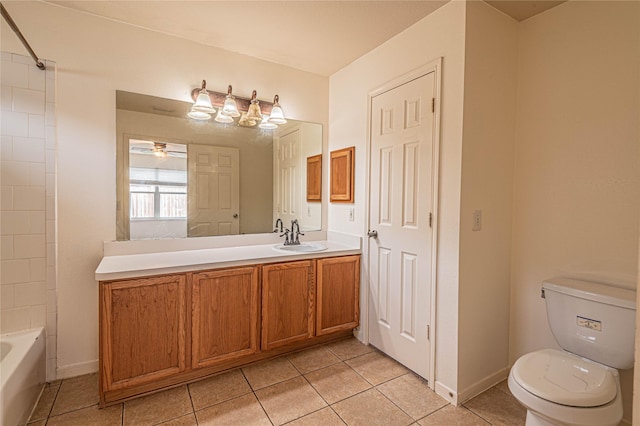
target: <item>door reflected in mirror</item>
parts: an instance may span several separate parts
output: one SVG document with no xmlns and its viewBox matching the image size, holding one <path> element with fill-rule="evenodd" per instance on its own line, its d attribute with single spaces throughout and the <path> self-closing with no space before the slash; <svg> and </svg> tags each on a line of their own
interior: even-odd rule
<svg viewBox="0 0 640 426">
<path fill-rule="evenodd" d="M 213 121 L 199 122 L 187 118 L 191 103 L 126 92 L 116 91 L 117 169 L 117 240 L 127 240 L 265 233 L 272 232 L 276 218 L 281 218 L 286 224 L 297 218 L 303 231 L 321 230 L 321 201 L 307 198 L 307 158 L 322 155 L 322 125 L 292 120 L 274 130 L 241 127 L 236 124 L 223 124 Z"/>
</svg>

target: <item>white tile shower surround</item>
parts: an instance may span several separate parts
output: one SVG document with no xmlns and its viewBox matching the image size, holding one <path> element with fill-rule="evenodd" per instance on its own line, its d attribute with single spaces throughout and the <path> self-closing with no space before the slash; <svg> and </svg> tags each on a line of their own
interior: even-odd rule
<svg viewBox="0 0 640 426">
<path fill-rule="evenodd" d="M 4 333 L 42 326 L 46 326 L 47 340 L 47 379 L 54 380 L 56 372 L 56 265 L 55 158 L 56 143 L 55 118 L 55 62 L 45 61 L 46 71 L 39 70 L 30 57 L 1 52 L 1 172 L 0 176 L 1 192 L 0 202 L 1 218 L 0 224 L 1 244 L 0 254 L 1 274 L 0 332 Z"/>
</svg>

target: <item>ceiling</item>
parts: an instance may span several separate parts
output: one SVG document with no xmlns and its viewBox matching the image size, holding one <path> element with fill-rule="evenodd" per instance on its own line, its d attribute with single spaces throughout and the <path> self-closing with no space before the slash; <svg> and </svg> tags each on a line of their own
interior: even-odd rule
<svg viewBox="0 0 640 426">
<path fill-rule="evenodd" d="M 445 4 L 449 0 L 333 1 L 266 1 L 125 1 L 57 1 L 51 0 L 50 3 L 117 21 L 213 46 L 325 76 L 331 75 Z M 561 1 L 498 0 L 487 2 L 518 20 L 522 20 L 563 2 Z"/>
</svg>

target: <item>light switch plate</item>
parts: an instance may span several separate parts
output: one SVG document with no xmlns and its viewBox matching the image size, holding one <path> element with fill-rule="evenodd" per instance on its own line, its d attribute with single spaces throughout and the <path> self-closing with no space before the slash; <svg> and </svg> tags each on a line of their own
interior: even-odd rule
<svg viewBox="0 0 640 426">
<path fill-rule="evenodd" d="M 473 218 L 472 231 L 480 231 L 482 228 L 482 210 L 474 210 L 473 213 Z"/>
</svg>

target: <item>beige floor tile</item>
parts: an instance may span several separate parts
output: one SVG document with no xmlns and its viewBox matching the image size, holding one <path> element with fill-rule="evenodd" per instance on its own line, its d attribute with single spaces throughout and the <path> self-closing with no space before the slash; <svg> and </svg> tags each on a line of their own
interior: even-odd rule
<svg viewBox="0 0 640 426">
<path fill-rule="evenodd" d="M 374 386 L 407 373 L 409 372 L 406 368 L 394 360 L 386 356 L 379 352 L 373 352 L 345 361 L 345 362 Z"/>
<path fill-rule="evenodd" d="M 158 424 L 164 426 L 197 426 L 197 422 L 196 420 L 195 413 L 191 413 L 165 422 Z"/>
<path fill-rule="evenodd" d="M 121 425 L 122 419 L 122 404 L 116 405 L 101 409 L 96 405 L 78 410 L 69 412 L 48 419 L 47 425 L 56 426 L 117 426 Z"/>
<path fill-rule="evenodd" d="M 330 407 L 327 407 L 310 414 L 293 421 L 287 424 L 293 426 L 341 426 L 346 425 L 339 417 Z"/>
<path fill-rule="evenodd" d="M 288 357 L 291 362 L 302 374 L 328 366 L 340 362 L 340 359 L 325 347 L 318 347 L 288 355 Z"/>
<path fill-rule="evenodd" d="M 354 395 L 368 389 L 372 386 L 352 369 L 344 363 L 340 363 L 318 370 L 309 373 L 305 375 L 307 379 L 319 394 L 324 398 L 327 403 L 331 404 Z"/>
<path fill-rule="evenodd" d="M 62 379 L 58 379 L 60 380 L 57 380 L 49 382 L 46 383 L 46 387 L 49 388 L 59 388 L 61 385 L 63 380 Z"/>
<path fill-rule="evenodd" d="M 213 377 L 190 384 L 189 390 L 195 411 L 208 407 L 251 392 L 251 389 L 244 376 L 240 370 L 235 370 L 230 372 L 221 374 Z"/>
<path fill-rule="evenodd" d="M 345 360 L 369 353 L 375 350 L 372 346 L 365 345 L 360 342 L 355 338 L 352 337 L 350 338 L 333 343 L 327 345 L 326 347 L 330 350 L 339 358 L 344 361 Z"/>
<path fill-rule="evenodd" d="M 378 386 L 377 389 L 415 420 L 417 420 L 431 413 L 448 404 L 448 402 L 439 396 L 429 388 L 426 381 L 418 377 L 412 373 L 410 373 L 389 381 Z"/>
<path fill-rule="evenodd" d="M 47 420 L 45 419 L 41 419 L 43 420 L 39 420 L 32 422 L 27 423 L 27 426 L 45 426 Z"/>
<path fill-rule="evenodd" d="M 46 385 L 41 395 L 35 410 L 34 410 L 29 421 L 32 422 L 39 420 L 46 419 L 49 415 L 51 411 L 56 397 L 59 389 L 59 384 L 56 386 L 52 386 Z"/>
<path fill-rule="evenodd" d="M 492 388 L 463 404 L 465 407 L 489 422 L 493 425 L 506 425 L 511 426 L 524 425 L 526 417 L 526 409 L 521 405 L 517 401 L 514 397 L 494 388 Z"/>
<path fill-rule="evenodd" d="M 96 372 L 92 374 L 85 375 L 63 380 L 61 384 L 50 415 L 54 416 L 82 408 L 88 407 L 99 403 L 98 382 L 98 376 Z"/>
<path fill-rule="evenodd" d="M 300 376 L 256 391 L 256 395 L 270 419 L 274 424 L 279 425 L 301 417 L 325 407 L 327 404 L 306 380 Z"/>
<path fill-rule="evenodd" d="M 125 402 L 124 407 L 124 425 L 135 425 L 135 426 L 156 424 L 176 418 L 194 412 L 186 385 L 180 387 L 171 389 Z"/>
<path fill-rule="evenodd" d="M 414 422 L 408 415 L 403 412 L 376 389 L 371 389 L 335 404 L 331 406 L 339 416 L 350 426 L 385 426 L 408 425 Z"/>
<path fill-rule="evenodd" d="M 242 371 L 244 374 L 253 390 L 260 389 L 292 378 L 300 375 L 300 374 L 285 356 L 265 361 L 243 368 Z"/>
<path fill-rule="evenodd" d="M 263 409 L 253 393 L 251 393 L 195 412 L 199 426 L 208 425 L 234 425 L 271 426 L 271 423 Z"/>
<path fill-rule="evenodd" d="M 508 381 L 506 380 L 504 380 L 493 387 L 507 394 L 512 396 L 512 394 L 508 386 Z"/>
<path fill-rule="evenodd" d="M 448 405 L 443 408 L 418 421 L 421 426 L 485 426 L 490 424 L 475 414 L 463 407 L 457 407 L 450 405 Z"/>
</svg>

